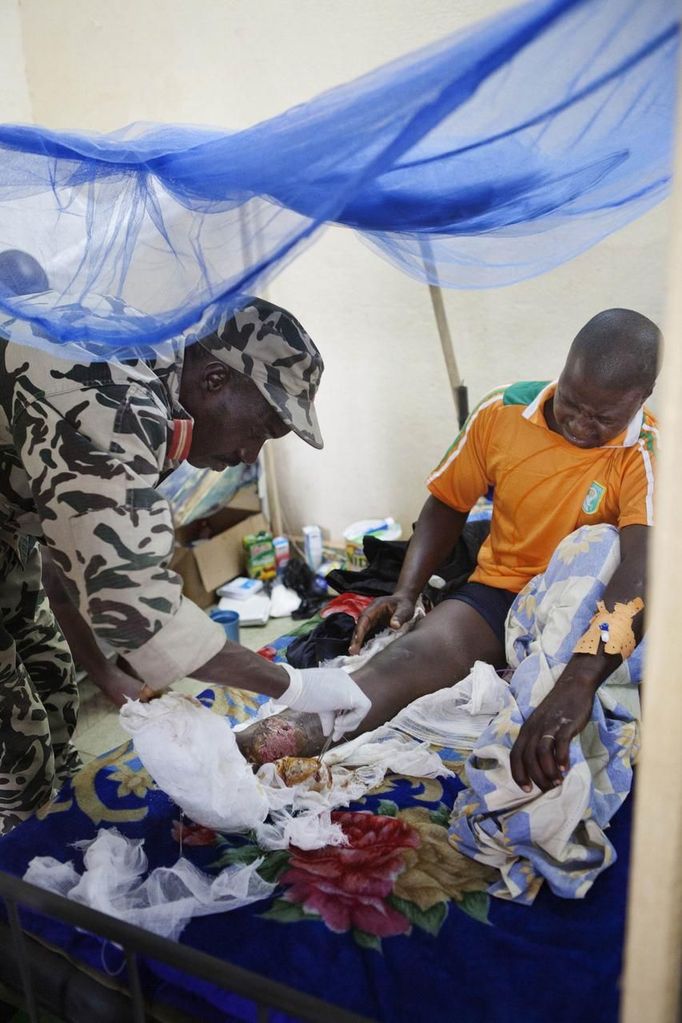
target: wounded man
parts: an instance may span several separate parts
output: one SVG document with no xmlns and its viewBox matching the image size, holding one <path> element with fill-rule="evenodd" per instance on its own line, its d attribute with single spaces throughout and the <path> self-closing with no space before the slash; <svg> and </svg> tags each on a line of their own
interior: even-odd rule
<svg viewBox="0 0 682 1023">
<path fill-rule="evenodd" d="M 412 619 L 418 597 L 430 576 L 452 551 L 472 506 L 493 487 L 492 527 L 470 579 L 402 635 L 351 675 L 372 704 L 358 731 L 375 728 L 416 698 L 452 685 L 469 674 L 476 661 L 515 669 L 505 721 L 495 721 L 496 735 L 484 734 L 466 768 L 469 784 L 481 792 L 468 795 L 468 817 L 475 816 L 472 798 L 482 813 L 521 804 L 528 796 L 555 792 L 555 802 L 575 795 L 578 762 L 605 765 L 604 789 L 612 795 L 630 784 L 615 776 L 636 743 L 631 684 L 639 680 L 640 642 L 643 633 L 647 546 L 653 515 L 656 422 L 644 405 L 656 382 L 660 332 L 649 319 L 631 310 L 611 309 L 594 316 L 577 334 L 557 382 L 523 382 L 493 390 L 476 408 L 428 482 L 430 494 L 422 510 L 393 596 L 377 598 L 359 618 L 349 653 L 357 655 L 369 633 L 385 624 L 396 630 Z M 258 761 L 272 749 L 300 755 L 317 753 L 323 738 L 318 718 L 285 712 L 281 721 L 263 721 L 245 733 L 246 754 Z M 598 820 L 601 810 L 593 805 L 591 815 Z M 467 849 L 466 835 L 460 835 L 460 847 Z"/>
</svg>

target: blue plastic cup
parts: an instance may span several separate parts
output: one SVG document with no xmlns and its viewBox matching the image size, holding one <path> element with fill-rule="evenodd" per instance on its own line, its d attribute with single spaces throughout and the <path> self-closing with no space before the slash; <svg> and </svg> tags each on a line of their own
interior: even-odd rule
<svg viewBox="0 0 682 1023">
<path fill-rule="evenodd" d="M 218 609 L 210 611 L 210 617 L 223 627 L 228 640 L 238 643 L 240 634 L 239 629 L 239 616 L 238 612 L 230 610 L 222 610 Z"/>
</svg>

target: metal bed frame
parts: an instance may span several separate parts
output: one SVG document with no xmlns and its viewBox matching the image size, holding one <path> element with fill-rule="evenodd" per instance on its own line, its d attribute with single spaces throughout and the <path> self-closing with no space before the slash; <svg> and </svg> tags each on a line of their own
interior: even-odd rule
<svg viewBox="0 0 682 1023">
<path fill-rule="evenodd" d="M 372 1023 L 369 1018 L 350 1012 L 316 997 L 299 992 L 288 986 L 185 945 L 172 941 L 30 884 L 0 870 L 0 906 L 4 903 L 26 1010 L 31 1023 L 39 1023 L 38 999 L 32 980 L 32 965 L 34 958 L 30 945 L 34 944 L 24 931 L 20 917 L 19 907 L 28 908 L 117 944 L 123 948 L 127 965 L 131 1023 L 145 1023 L 148 1017 L 140 978 L 138 960 L 141 955 L 155 959 L 252 1001 L 257 1007 L 257 1023 L 268 1023 L 271 1010 L 283 1011 L 306 1023 Z"/>
</svg>

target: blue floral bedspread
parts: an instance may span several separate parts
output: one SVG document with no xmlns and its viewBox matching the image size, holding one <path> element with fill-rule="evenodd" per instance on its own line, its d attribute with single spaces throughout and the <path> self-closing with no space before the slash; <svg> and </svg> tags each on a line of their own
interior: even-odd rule
<svg viewBox="0 0 682 1023">
<path fill-rule="evenodd" d="M 630 798 L 613 820 L 608 835 L 618 858 L 581 901 L 560 899 L 544 885 L 531 907 L 489 898 L 490 869 L 463 856 L 448 841 L 449 813 L 460 790 L 463 759 L 450 750 L 441 754 L 456 775 L 444 780 L 421 780 L 389 775 L 380 789 L 338 815 L 350 845 L 309 852 L 279 851 L 267 854 L 262 872 L 279 883 L 273 898 L 230 913 L 194 919 L 182 934 L 182 942 L 368 1017 L 384 1021 L 455 1020 L 459 1023 L 616 1023 L 621 962 L 630 824 Z M 248 838 L 224 837 L 181 821 L 177 808 L 154 785 L 128 743 L 93 761 L 63 790 L 48 812 L 25 823 L 0 841 L 0 869 L 21 877 L 33 855 L 49 855 L 81 865 L 81 856 L 69 843 L 93 837 L 99 828 L 114 826 L 127 836 L 144 838 L 150 869 L 176 861 L 182 836 L 184 854 L 204 870 L 216 871 L 224 864 L 252 859 L 258 852 Z M 256 1008 L 249 1002 L 154 961 L 143 965 L 143 984 L 154 1001 L 192 1013 L 206 1021 L 256 1021 Z M 121 952 L 109 943 L 33 914 L 26 918 L 32 931 L 92 970 L 109 973 L 126 985 Z M 230 690 L 205 691 L 203 701 L 236 723 L 254 714 L 260 698 Z M 286 636 L 267 653 L 278 657 L 288 641 Z"/>
</svg>

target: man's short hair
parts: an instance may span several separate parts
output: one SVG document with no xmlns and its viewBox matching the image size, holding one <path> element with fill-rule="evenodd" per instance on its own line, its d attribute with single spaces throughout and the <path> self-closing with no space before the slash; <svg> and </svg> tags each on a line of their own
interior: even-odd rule
<svg viewBox="0 0 682 1023">
<path fill-rule="evenodd" d="M 644 315 L 633 310 L 618 308 L 612 308 L 599 313 L 586 323 L 574 339 L 568 357 L 569 362 L 580 360 L 582 371 L 588 371 L 591 378 L 600 385 L 610 390 L 630 390 L 639 389 L 647 396 L 653 389 L 658 371 L 662 335 L 656 324 Z"/>
</svg>

